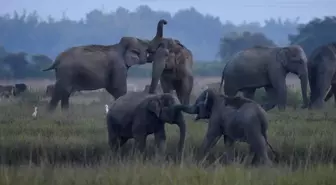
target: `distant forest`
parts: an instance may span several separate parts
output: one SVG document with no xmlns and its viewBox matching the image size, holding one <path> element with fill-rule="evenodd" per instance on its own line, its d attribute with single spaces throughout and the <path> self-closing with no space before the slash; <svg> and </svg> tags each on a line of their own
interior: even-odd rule
<svg viewBox="0 0 336 185">
<path fill-rule="evenodd" d="M 122 36 L 133 36 L 150 40 L 155 34 L 157 21 L 164 18 L 169 22 L 164 28 L 164 36 L 178 39 L 193 52 L 196 63 L 194 69 L 196 75 L 207 76 L 216 76 L 220 74 L 225 62 L 234 52 L 256 45 L 285 46 L 289 44 L 301 44 L 308 54 L 317 46 L 328 42 L 335 41 L 336 17 L 327 17 L 320 19 L 315 19 L 304 25 L 297 24 L 299 19 L 291 20 L 283 20 L 275 18 L 270 18 L 263 23 L 253 22 L 236 25 L 228 21 L 222 23 L 218 17 L 202 14 L 193 8 L 181 10 L 173 15 L 168 12 L 153 10 L 147 6 L 139 6 L 134 12 L 120 7 L 115 12 L 106 13 L 99 10 L 88 12 L 85 19 L 78 21 L 70 20 L 65 16 L 60 20 L 49 17 L 44 21 L 36 12 L 19 14 L 15 12 L 11 15 L 0 16 L 0 71 L 0 78 L 48 77 L 53 77 L 53 72 L 40 72 L 41 68 L 47 67 L 58 54 L 69 47 L 90 44 L 115 44 Z M 150 65 L 133 67 L 130 72 L 130 76 L 148 76 L 150 72 Z M 13 57 L 13 54 L 19 54 L 21 57 Z M 11 54 L 10 58 L 6 57 Z"/>
</svg>

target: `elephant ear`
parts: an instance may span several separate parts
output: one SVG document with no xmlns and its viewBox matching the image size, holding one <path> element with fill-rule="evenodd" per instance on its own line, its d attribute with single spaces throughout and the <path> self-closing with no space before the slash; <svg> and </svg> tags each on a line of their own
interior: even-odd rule
<svg viewBox="0 0 336 185">
<path fill-rule="evenodd" d="M 150 100 L 147 107 L 148 110 L 153 113 L 158 117 L 160 117 L 161 110 L 160 103 L 158 100 Z"/>
<path fill-rule="evenodd" d="M 228 105 L 233 107 L 237 109 L 238 109 L 242 106 L 247 103 L 256 103 L 253 100 L 245 98 L 240 96 L 236 96 L 232 97 L 224 96 L 225 98 L 225 105 Z"/>
<path fill-rule="evenodd" d="M 278 52 L 276 54 L 276 60 L 282 64 L 283 66 L 287 66 L 288 62 L 288 61 L 290 58 L 290 51 L 288 47 L 282 47 L 284 48 L 279 48 Z"/>
<path fill-rule="evenodd" d="M 122 37 L 119 43 L 123 48 L 123 55 L 125 63 L 127 67 L 130 67 L 137 64 L 140 64 L 140 55 L 141 53 L 140 48 L 138 48 L 134 47 L 138 45 L 140 47 L 141 43 L 135 38 L 129 37 Z"/>
</svg>

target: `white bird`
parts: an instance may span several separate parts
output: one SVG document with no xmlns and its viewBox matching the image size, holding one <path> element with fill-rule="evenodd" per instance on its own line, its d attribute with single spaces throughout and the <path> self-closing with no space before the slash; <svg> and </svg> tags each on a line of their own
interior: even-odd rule
<svg viewBox="0 0 336 185">
<path fill-rule="evenodd" d="M 106 115 L 108 113 L 109 109 L 108 105 L 106 103 L 105 105 L 105 109 Z"/>
<path fill-rule="evenodd" d="M 34 108 L 34 112 L 32 114 L 33 117 L 36 118 L 37 114 L 38 107 L 37 109 L 36 105 Z"/>
</svg>

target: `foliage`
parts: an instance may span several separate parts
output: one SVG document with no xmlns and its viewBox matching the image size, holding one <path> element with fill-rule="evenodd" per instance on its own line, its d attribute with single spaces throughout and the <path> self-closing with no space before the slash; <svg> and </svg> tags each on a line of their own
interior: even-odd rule
<svg viewBox="0 0 336 185">
<path fill-rule="evenodd" d="M 196 60 L 210 61 L 215 59 L 218 50 L 219 40 L 222 35 L 231 32 L 242 32 L 246 31 L 255 32 L 260 32 L 273 40 L 278 44 L 287 44 L 288 40 L 286 36 L 290 33 L 296 33 L 297 20 L 285 20 L 267 19 L 263 27 L 259 22 L 244 23 L 237 25 L 228 22 L 222 23 L 218 17 L 202 14 L 193 8 L 179 10 L 174 14 L 162 11 L 155 11 L 147 6 L 141 5 L 134 12 L 121 7 L 112 12 L 106 12 L 99 10 L 93 10 L 87 13 L 85 18 L 79 21 L 71 20 L 64 16 L 61 20 L 57 20 L 52 17 L 45 19 L 41 18 L 37 12 L 28 13 L 24 12 L 20 14 L 16 12 L 12 15 L 8 15 L 0 16 L 0 45 L 2 45 L 11 52 L 18 52 L 23 51 L 29 53 L 38 53 L 46 55 L 53 58 L 59 53 L 68 48 L 73 46 L 89 44 L 113 44 L 119 41 L 120 37 L 125 36 L 135 36 L 141 38 L 150 39 L 154 36 L 157 22 L 158 20 L 164 18 L 169 22 L 164 29 L 164 35 L 178 39 L 193 52 Z"/>
<path fill-rule="evenodd" d="M 5 79 L 21 79 L 29 77 L 33 77 L 37 78 L 44 77 L 50 77 L 51 73 L 42 72 L 41 69 L 44 68 L 49 65 L 53 62 L 49 57 L 42 55 L 30 55 L 26 53 L 23 52 L 13 53 L 8 52 L 3 48 L 1 52 L 1 47 L 0 50 L 0 78 Z"/>
<path fill-rule="evenodd" d="M 234 54 L 242 50 L 256 46 L 276 46 L 274 42 L 266 37 L 264 34 L 257 32 L 259 33 L 252 33 L 246 31 L 242 33 L 238 33 L 234 32 L 227 35 L 220 39 L 219 53 L 221 60 L 225 62 L 228 59 Z"/>
<path fill-rule="evenodd" d="M 298 27 L 298 34 L 291 34 L 289 35 L 289 39 L 291 44 L 297 44 L 301 45 L 304 49 L 307 55 L 309 56 L 313 50 L 322 45 L 324 45 L 336 41 L 336 17 L 334 16 L 327 16 L 322 19 L 318 18 L 316 18 L 312 20 L 306 24 L 303 24 Z"/>
</svg>

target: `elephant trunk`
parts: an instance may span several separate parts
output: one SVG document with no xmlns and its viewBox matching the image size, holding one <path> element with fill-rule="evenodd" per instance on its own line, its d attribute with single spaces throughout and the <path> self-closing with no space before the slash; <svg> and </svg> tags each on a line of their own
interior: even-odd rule
<svg viewBox="0 0 336 185">
<path fill-rule="evenodd" d="M 189 114 L 197 114 L 197 105 L 186 105 L 182 104 L 180 105 L 176 105 L 175 108 L 180 111 L 182 111 Z"/>
<path fill-rule="evenodd" d="M 308 103 L 307 90 L 308 78 L 308 74 L 306 73 L 302 73 L 304 74 L 300 75 L 301 86 L 301 90 L 302 94 L 303 104 L 302 108 L 304 108 L 308 107 Z"/>
<path fill-rule="evenodd" d="M 161 39 L 163 36 L 163 25 L 166 25 L 167 23 L 167 21 L 163 19 L 162 19 L 158 22 L 157 26 L 157 30 L 156 35 L 154 38 L 154 39 L 158 38 L 156 39 Z"/>
<path fill-rule="evenodd" d="M 155 93 L 156 88 L 157 86 L 162 73 L 165 67 L 165 57 L 163 57 L 157 60 L 155 59 L 153 62 L 152 74 L 152 78 L 149 90 L 150 95 L 151 94 Z"/>
</svg>

